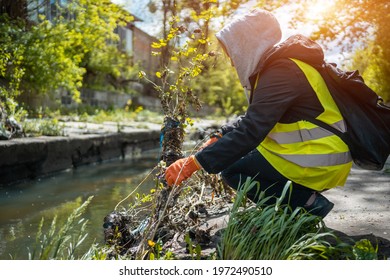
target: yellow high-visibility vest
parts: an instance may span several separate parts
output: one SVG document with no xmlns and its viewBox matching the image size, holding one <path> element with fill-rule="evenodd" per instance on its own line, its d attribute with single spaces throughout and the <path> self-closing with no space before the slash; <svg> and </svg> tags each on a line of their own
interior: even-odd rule
<svg viewBox="0 0 390 280">
<path fill-rule="evenodd" d="M 335 187 L 344 185 L 352 166 L 352 159 L 348 147 L 340 138 L 329 131 L 314 124 L 308 121 L 301 120 L 294 123 L 287 124 L 277 123 L 264 140 L 257 148 L 262 155 L 267 159 L 270 164 L 284 176 L 292 181 L 317 191 L 321 191 Z M 328 89 L 325 82 L 317 70 L 311 66 L 303 62 L 296 59 L 291 59 L 302 70 L 318 98 L 325 111 L 316 118 L 334 127 L 343 132 L 347 131 L 343 118 Z"/>
</svg>

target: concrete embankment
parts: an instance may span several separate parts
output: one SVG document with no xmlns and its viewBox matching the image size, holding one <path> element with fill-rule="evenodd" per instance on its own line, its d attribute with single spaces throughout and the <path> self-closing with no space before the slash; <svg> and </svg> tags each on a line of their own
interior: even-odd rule
<svg viewBox="0 0 390 280">
<path fill-rule="evenodd" d="M 160 132 L 160 128 L 154 127 L 153 128 L 137 129 L 124 129 L 120 132 L 112 132 L 113 129 L 101 130 L 97 134 L 96 131 L 91 131 L 87 134 L 70 133 L 70 136 L 63 136 L 49 137 L 45 136 L 39 137 L 30 137 L 15 139 L 4 141 L 0 141 L 0 186 L 11 184 L 23 180 L 35 178 L 82 165 L 96 162 L 100 162 L 111 159 L 130 156 L 137 152 L 158 147 Z"/>
</svg>

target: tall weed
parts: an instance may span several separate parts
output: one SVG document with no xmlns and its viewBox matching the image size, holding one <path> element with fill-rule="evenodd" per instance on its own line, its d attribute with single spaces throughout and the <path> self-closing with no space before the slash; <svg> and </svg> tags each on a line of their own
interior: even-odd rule
<svg viewBox="0 0 390 280">
<path fill-rule="evenodd" d="M 246 200 L 246 193 L 254 187 L 259 187 L 257 182 L 252 181 L 248 179 L 242 186 L 237 193 L 237 197 L 232 208 L 229 221 L 227 227 L 223 233 L 222 240 L 218 248 L 218 259 L 230 259 L 249 260 L 253 259 L 276 260 L 317 259 L 354 259 L 358 258 L 351 246 L 341 241 L 333 232 L 326 228 L 321 218 L 313 215 L 300 208 L 293 210 L 287 205 L 282 204 L 283 199 L 287 194 L 290 187 L 290 183 L 286 184 L 281 197 L 277 199 L 276 203 L 272 204 L 267 203 L 271 197 L 265 197 L 264 193 L 260 193 L 260 198 L 257 203 L 247 206 L 243 205 Z"/>
<path fill-rule="evenodd" d="M 77 250 L 86 238 L 87 237 L 86 228 L 88 221 L 83 218 L 77 220 L 85 211 L 87 207 L 90 203 L 93 197 L 91 195 L 83 204 L 72 212 L 63 226 L 58 229 L 57 222 L 57 217 L 55 216 L 46 235 L 43 231 L 44 219 L 41 220 L 36 238 L 35 247 L 32 252 L 29 253 L 29 259 L 32 260 L 37 259 L 41 260 L 54 259 L 77 259 L 78 257 L 76 254 Z"/>
</svg>

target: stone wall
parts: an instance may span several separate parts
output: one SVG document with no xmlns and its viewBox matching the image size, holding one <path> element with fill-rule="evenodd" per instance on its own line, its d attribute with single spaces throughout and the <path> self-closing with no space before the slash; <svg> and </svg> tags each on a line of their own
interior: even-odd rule
<svg viewBox="0 0 390 280">
<path fill-rule="evenodd" d="M 8 185 L 23 180 L 32 179 L 52 173 L 71 168 L 76 168 L 81 165 L 97 162 L 101 162 L 109 159 L 130 157 L 136 152 L 158 147 L 160 130 L 146 130 L 144 131 L 136 131 L 129 133 L 116 133 L 100 135 L 93 134 L 68 137 L 45 137 L 23 138 L 4 141 L 0 141 L 0 186 Z"/>
</svg>

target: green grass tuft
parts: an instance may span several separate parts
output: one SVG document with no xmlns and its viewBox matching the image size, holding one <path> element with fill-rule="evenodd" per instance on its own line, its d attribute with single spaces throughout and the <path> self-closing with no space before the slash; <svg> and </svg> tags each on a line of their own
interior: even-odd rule
<svg viewBox="0 0 390 280">
<path fill-rule="evenodd" d="M 290 187 L 290 183 L 286 184 L 282 195 L 275 204 L 268 205 L 269 197 L 264 197 L 264 193 L 261 192 L 259 202 L 245 207 L 246 193 L 254 187 L 258 187 L 258 183 L 248 179 L 242 186 L 237 193 L 237 198 L 232 208 L 229 221 L 227 227 L 224 231 L 221 242 L 218 248 L 218 258 L 228 260 L 292 260 L 333 259 L 355 259 L 359 257 L 356 255 L 357 247 L 353 251 L 352 246 L 348 245 L 343 242 L 327 228 L 320 217 L 312 215 L 303 209 L 299 208 L 293 210 L 287 205 L 283 205 L 282 202 Z M 359 254 L 366 257 L 375 258 L 372 250 L 366 250 L 367 254 Z"/>
</svg>

